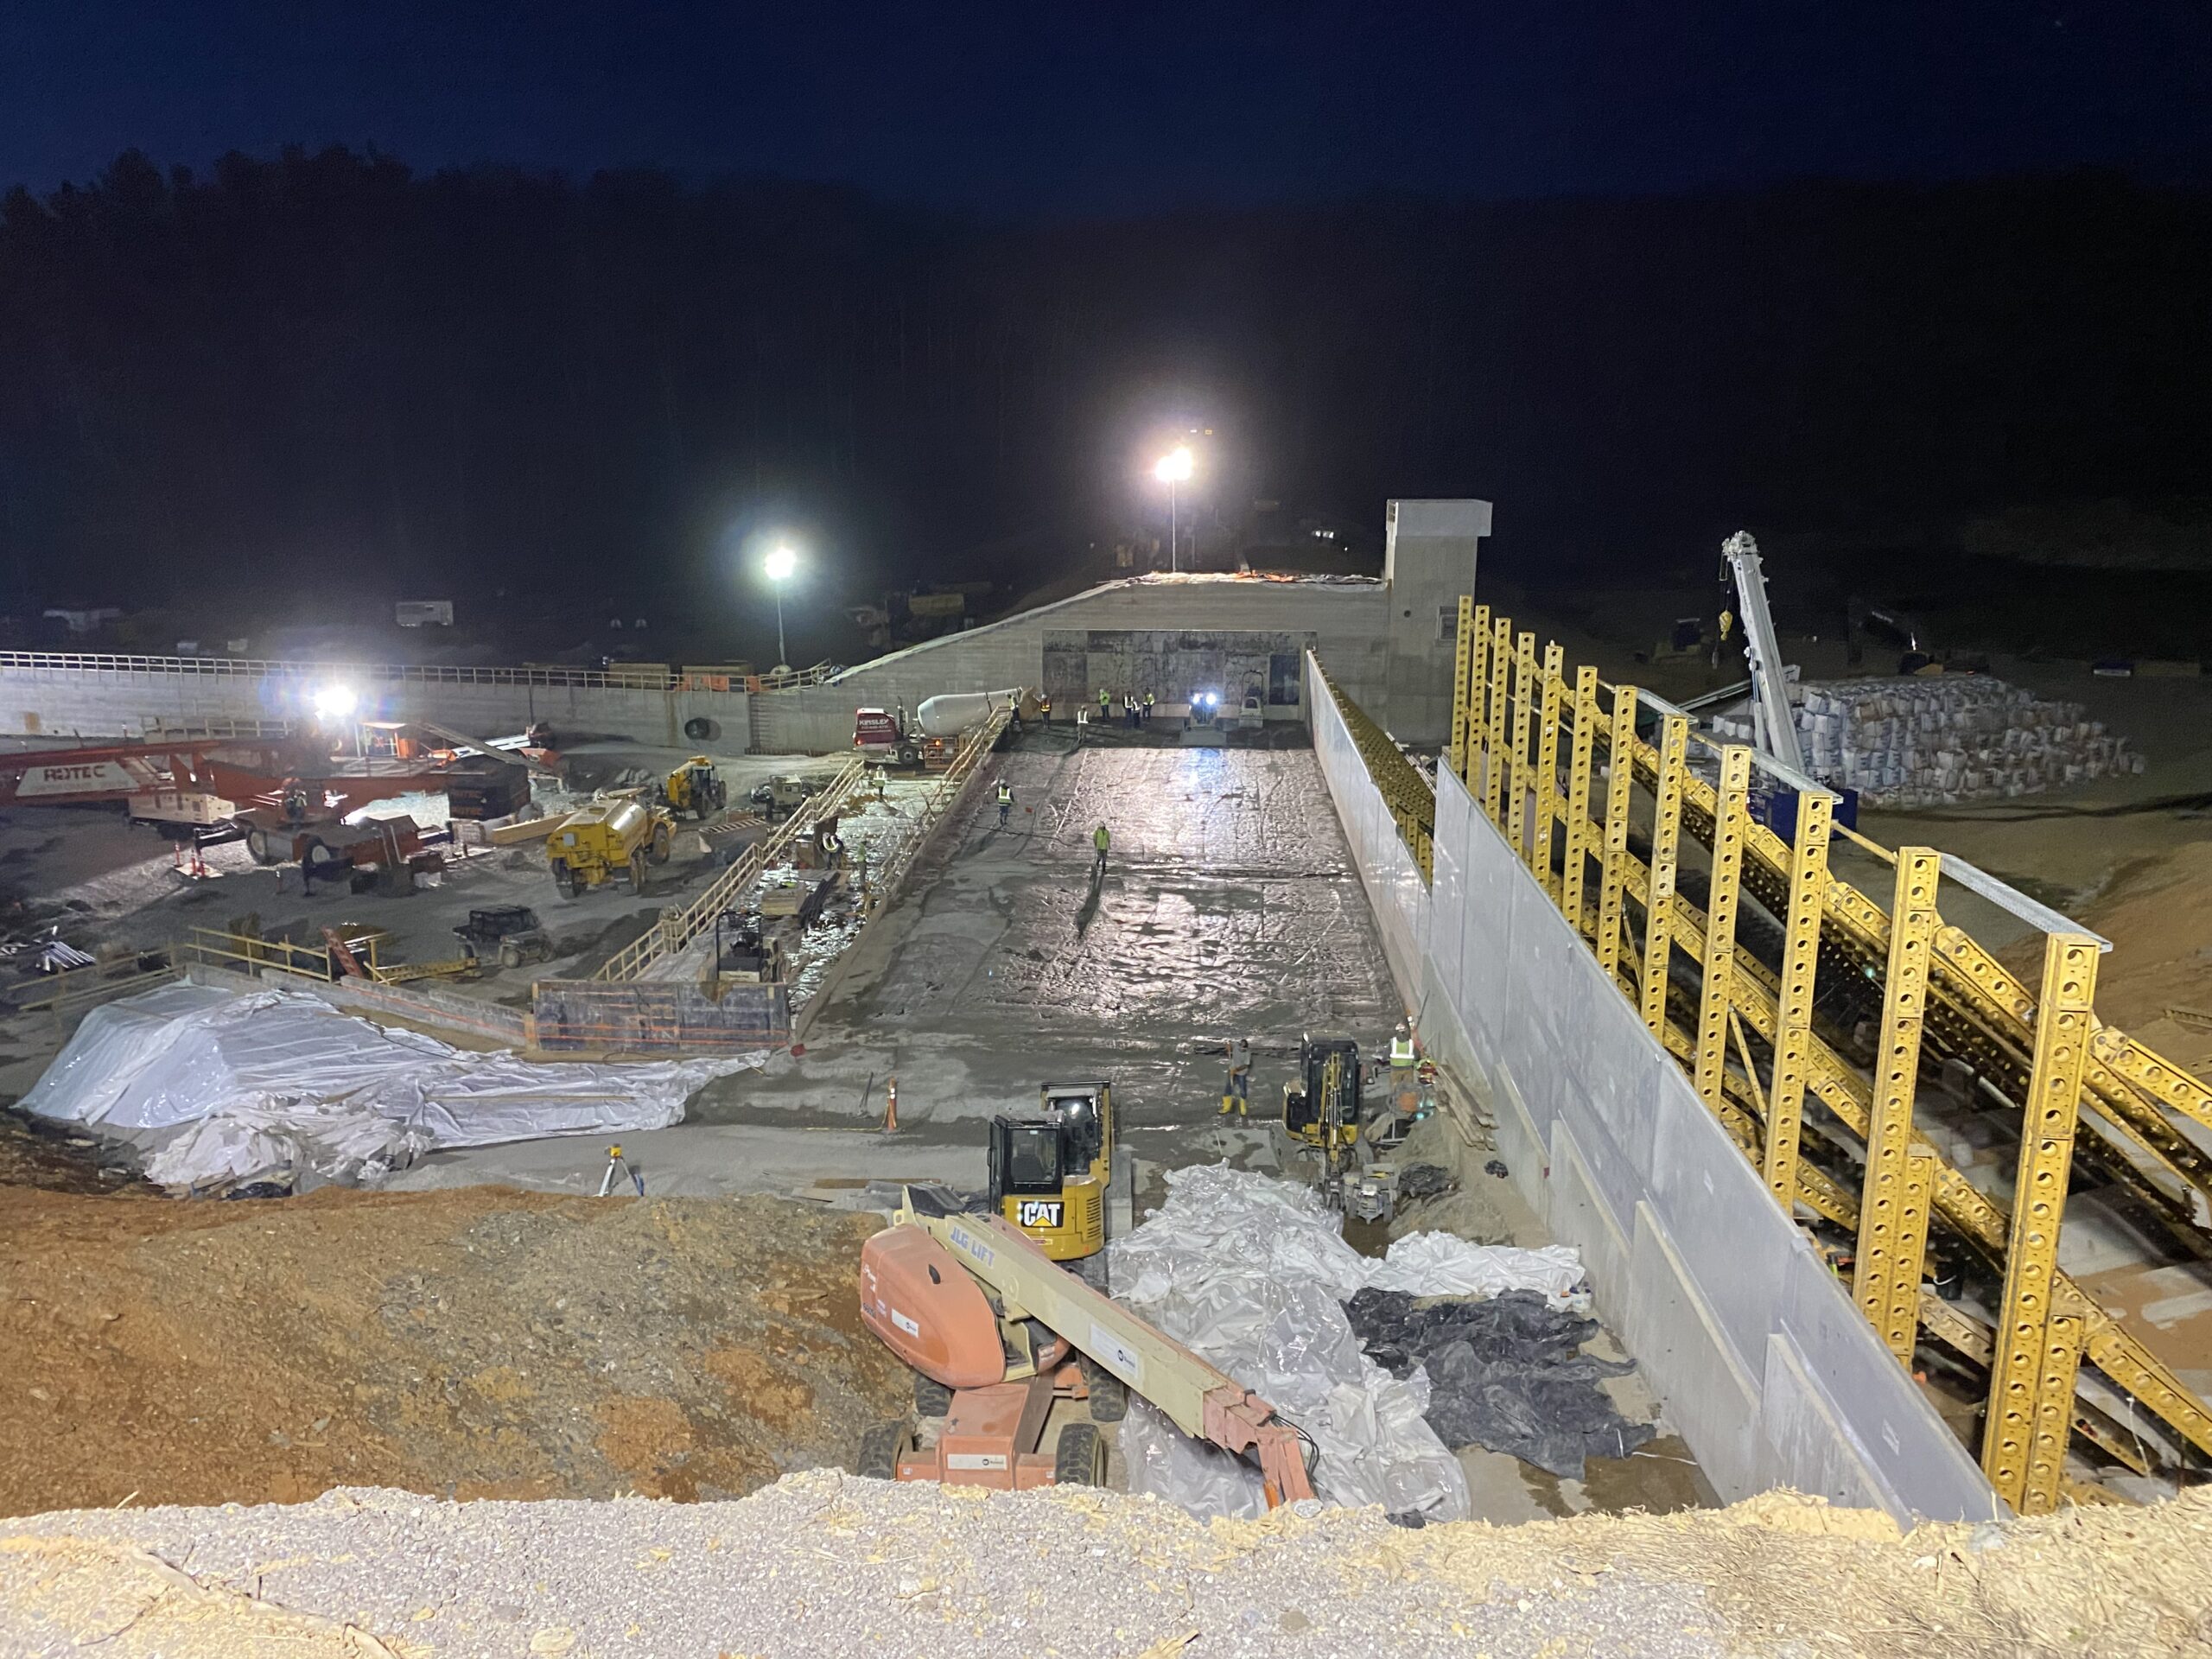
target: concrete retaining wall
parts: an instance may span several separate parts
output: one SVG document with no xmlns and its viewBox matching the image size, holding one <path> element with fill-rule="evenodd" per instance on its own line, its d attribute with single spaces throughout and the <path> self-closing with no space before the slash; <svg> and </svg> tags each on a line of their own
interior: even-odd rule
<svg viewBox="0 0 2212 1659">
<path fill-rule="evenodd" d="M 717 1001 L 690 983 L 666 981 L 539 981 L 534 987 L 536 1043 L 541 1051 L 616 1051 L 677 1054 L 702 1054 L 782 1046 L 791 1039 L 791 1019 L 785 986 L 728 986 Z"/>
<path fill-rule="evenodd" d="M 750 737 L 749 697 L 744 693 L 493 683 L 368 679 L 353 682 L 364 719 L 429 720 L 466 734 L 490 737 L 518 732 L 536 720 L 550 722 L 558 741 L 563 735 L 607 734 L 658 745 L 681 746 L 686 722 L 702 717 L 711 723 L 708 743 L 741 749 Z M 233 674 L 185 670 L 131 671 L 0 667 L 0 731 L 91 739 L 132 737 L 155 726 L 214 721 L 296 720 L 308 715 L 317 681 L 301 676 Z"/>
<path fill-rule="evenodd" d="M 910 710 L 931 695 L 1046 685 L 1046 636 L 1128 632 L 1292 636 L 1313 644 L 1348 694 L 1404 741 L 1440 744 L 1448 737 L 1458 594 L 1471 590 L 1480 540 L 1491 531 L 1491 504 L 1475 499 L 1391 502 L 1385 580 L 1379 582 L 1283 581 L 1219 576 L 1165 577 L 1116 582 L 978 628 L 935 639 L 852 669 L 820 686 L 760 694 L 753 702 L 753 747 L 755 753 L 830 753 L 849 747 L 855 707 L 905 705 Z M 1179 701 L 1195 688 L 1155 685 L 1161 701 Z M 1125 658 L 1144 652 L 1141 641 L 1101 647 Z"/>
<path fill-rule="evenodd" d="M 1719 1496 L 1731 1501 L 1780 1484 L 1910 1517 L 1986 1519 L 2001 1508 L 1977 1465 L 1892 1357 L 1657 1041 L 1456 778 L 1440 777 L 1432 887 L 1424 887 L 1332 702 L 1315 695 L 1315 747 L 1381 926 L 1395 976 L 1427 1046 L 1489 1095 L 1502 1158 L 1556 1236 L 1582 1250 L 1600 1311 L 1643 1364 Z"/>
</svg>

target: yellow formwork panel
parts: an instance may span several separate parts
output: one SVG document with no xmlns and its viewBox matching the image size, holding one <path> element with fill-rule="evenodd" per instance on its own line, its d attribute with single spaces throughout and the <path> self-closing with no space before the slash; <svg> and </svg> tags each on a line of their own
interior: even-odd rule
<svg viewBox="0 0 2212 1659">
<path fill-rule="evenodd" d="M 1909 1366 L 1915 1344 L 1921 1274 L 1925 1251 L 1928 1196 L 1926 1173 L 1911 1169 L 1913 1117 L 1941 861 L 1934 849 L 1906 848 L 1897 853 L 1890 952 L 1875 1069 L 1855 1265 L 1854 1297 L 1894 1354 Z"/>
<path fill-rule="evenodd" d="M 1767 1134 L 1761 1167 L 1763 1178 L 1787 1210 L 1796 1187 L 1808 1051 L 1812 1041 L 1811 1026 L 1821 915 L 1827 878 L 1827 854 L 1832 823 L 1833 803 L 1825 794 L 1799 796 L 1781 968 Z"/>
<path fill-rule="evenodd" d="M 2058 1246 L 2088 1056 L 2099 946 L 2086 934 L 2053 934 L 2046 941 L 2031 1084 L 2018 1160 L 1982 1456 L 1983 1467 L 1999 1494 L 2024 1515 L 2056 1509 L 2069 1432 L 2075 1380 L 2084 1335 L 2078 1315 L 2053 1306 Z"/>
<path fill-rule="evenodd" d="M 1530 868 L 1555 904 L 1560 900 L 1559 887 L 1553 875 L 1551 856 L 1560 801 L 1557 779 L 1560 720 L 1565 692 L 1563 649 L 1554 642 L 1546 645 L 1542 661 L 1535 778 L 1534 830 L 1530 848 Z"/>
<path fill-rule="evenodd" d="M 1645 938 L 1639 978 L 1642 1017 L 1649 1028 L 1657 1033 L 1663 1026 L 1674 892 L 1677 871 L 1684 783 L 1687 773 L 1688 722 L 1686 716 L 1671 714 L 1663 716 L 1645 918 Z"/>
<path fill-rule="evenodd" d="M 1569 747 L 1568 782 L 1560 904 L 1562 911 L 1579 931 L 1584 927 L 1584 898 L 1591 826 L 1589 813 L 1598 709 L 1596 667 L 1586 665 L 1578 669 L 1573 699 L 1573 725 Z"/>
<path fill-rule="evenodd" d="M 1637 746 L 1635 729 L 1638 696 L 1636 686 L 1615 687 L 1608 759 L 1608 783 L 1603 833 L 1600 895 L 1595 945 L 1596 956 L 1609 981 L 1615 977 L 1618 969 L 1624 929 L 1624 899 L 1633 773 L 1632 754 Z"/>
<path fill-rule="evenodd" d="M 1723 752 L 1720 780 L 1720 807 L 1713 848 L 1708 899 L 1707 954 L 1701 981 L 1697 1039 L 1693 1062 L 1693 1084 L 1709 1109 L 1719 1110 L 1735 964 L 1735 928 L 1744 835 L 1748 823 L 1752 753 L 1747 747 L 1731 746 Z"/>
</svg>

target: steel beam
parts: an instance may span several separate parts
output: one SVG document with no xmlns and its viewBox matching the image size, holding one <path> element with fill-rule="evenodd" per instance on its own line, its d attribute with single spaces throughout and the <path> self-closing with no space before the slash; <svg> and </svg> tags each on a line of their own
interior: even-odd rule
<svg viewBox="0 0 2212 1659">
<path fill-rule="evenodd" d="M 1753 751 L 1744 746 L 1729 746 L 1723 750 L 1719 789 L 1719 810 L 1714 821 L 1707 924 L 1707 952 L 1702 972 L 1693 1082 L 1709 1109 L 1719 1111 L 1735 970 L 1735 930 L 1745 836 L 1750 818 L 1749 796 Z"/>
<path fill-rule="evenodd" d="M 1876 1062 L 1855 1263 L 1854 1297 L 1894 1355 L 1909 1367 L 1916 1338 L 1919 1294 L 1928 1225 L 1929 1174 L 1911 1160 L 1914 1108 L 1942 859 L 1934 849 L 1906 847 L 1897 852 L 1883 1011 Z"/>
<path fill-rule="evenodd" d="M 1777 1006 L 1777 1029 L 1762 1167 L 1762 1177 L 1789 1213 L 1796 1193 L 1807 1069 L 1812 1042 L 1811 1022 L 1821 921 L 1827 879 L 1827 854 L 1832 823 L 1833 798 L 1824 793 L 1798 795 Z"/>
<path fill-rule="evenodd" d="M 1560 719 L 1565 691 L 1563 648 L 1554 642 L 1546 645 L 1541 670 L 1535 799 L 1535 821 L 1529 858 L 1533 872 L 1556 904 L 1560 894 L 1552 874 L 1551 861 L 1560 799 L 1557 778 Z"/>
<path fill-rule="evenodd" d="M 2007 1248 L 2004 1294 L 1984 1437 L 1982 1466 L 1999 1495 L 2023 1514 L 2046 1513 L 2056 1508 L 2070 1422 L 2074 1382 L 2086 1332 L 2078 1312 L 2055 1305 L 2057 1249 L 2094 1018 L 2092 1009 L 2099 953 L 2097 941 L 2087 933 L 2055 933 L 2047 938 L 2035 1024 L 2035 1044 Z"/>
<path fill-rule="evenodd" d="M 1684 715 L 1670 714 L 1662 716 L 1660 760 L 1645 918 L 1645 938 L 1639 985 L 1642 1017 L 1649 1028 L 1657 1034 L 1664 1024 L 1673 907 L 1677 873 L 1684 779 L 1687 772 L 1689 721 Z"/>
<path fill-rule="evenodd" d="M 1629 821 L 1634 769 L 1635 730 L 1638 691 L 1633 685 L 1618 685 L 1614 690 L 1608 757 L 1607 785 L 1597 934 L 1594 942 L 1597 958 L 1610 982 L 1618 975 L 1624 927 L 1624 893 L 1627 873 Z"/>
<path fill-rule="evenodd" d="M 1472 796 L 1479 802 L 1482 791 L 1477 769 L 1494 764 L 1486 753 L 1487 726 L 1485 710 L 1491 639 L 1491 613 L 1487 603 L 1473 606 L 1471 625 L 1465 624 L 1471 637 L 1471 661 L 1464 699 L 1466 721 L 1465 780 Z"/>
<path fill-rule="evenodd" d="M 1578 667 L 1574 692 L 1560 906 L 1579 934 L 1584 927 L 1584 899 L 1590 828 L 1589 811 L 1597 708 L 1598 672 L 1593 665 Z"/>
</svg>

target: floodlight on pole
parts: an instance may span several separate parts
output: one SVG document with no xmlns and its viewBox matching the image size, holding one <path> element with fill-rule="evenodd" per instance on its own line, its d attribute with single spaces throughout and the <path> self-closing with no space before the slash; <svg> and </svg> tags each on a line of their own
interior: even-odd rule
<svg viewBox="0 0 2212 1659">
<path fill-rule="evenodd" d="M 788 671 L 788 654 L 785 644 L 783 607 L 784 586 L 795 573 L 798 566 L 798 555 L 789 545 L 779 545 L 768 551 L 762 566 L 775 594 L 778 623 L 779 654 L 778 671 Z"/>
<path fill-rule="evenodd" d="M 1175 490 L 1178 482 L 1188 480 L 1194 473 L 1194 458 L 1188 446 L 1179 446 L 1160 459 L 1154 468 L 1154 476 L 1167 485 L 1169 515 L 1169 547 L 1172 573 L 1179 569 L 1176 498 Z"/>
</svg>

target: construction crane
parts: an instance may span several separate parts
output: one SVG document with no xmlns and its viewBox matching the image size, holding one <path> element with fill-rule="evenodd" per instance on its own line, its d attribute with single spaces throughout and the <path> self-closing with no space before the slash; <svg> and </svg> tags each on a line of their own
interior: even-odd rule
<svg viewBox="0 0 2212 1659">
<path fill-rule="evenodd" d="M 1257 1459 L 1270 1507 L 1314 1496 L 1305 1453 L 1310 1442 L 1270 1404 L 1049 1259 L 1020 1229 L 998 1216 L 925 1213 L 910 1188 L 888 1227 L 867 1239 L 861 1255 L 860 1289 L 863 1322 L 919 1375 L 918 1405 L 929 1391 L 953 1390 L 936 1444 L 920 1449 L 905 1422 L 883 1425 L 863 1440 L 857 1473 L 1016 1491 L 1052 1484 L 1100 1484 L 1104 1464 L 1095 1423 L 1116 1420 L 1127 1404 L 1123 1389 L 1148 1401 L 1186 1434 Z M 1092 1421 L 1065 1425 L 1051 1455 L 1039 1448 L 1055 1398 L 1088 1399 Z"/>
<path fill-rule="evenodd" d="M 1732 574 L 1737 589 L 1751 683 L 1755 744 L 1758 750 L 1796 772 L 1803 772 L 1803 759 L 1790 710 L 1787 679 L 1771 619 L 1761 558 L 1752 534 L 1739 531 L 1723 542 L 1722 556 Z"/>
</svg>

